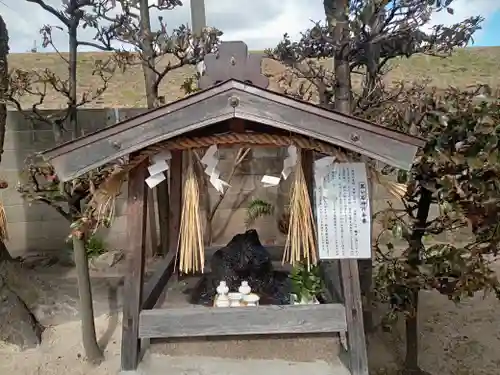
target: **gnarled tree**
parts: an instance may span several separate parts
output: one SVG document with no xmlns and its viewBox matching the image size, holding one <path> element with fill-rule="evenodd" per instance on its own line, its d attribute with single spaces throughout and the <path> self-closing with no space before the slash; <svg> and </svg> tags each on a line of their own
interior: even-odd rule
<svg viewBox="0 0 500 375">
<path fill-rule="evenodd" d="M 160 86 L 169 72 L 187 65 L 194 65 L 203 60 L 205 54 L 214 51 L 222 34 L 219 30 L 212 28 L 206 28 L 198 35 L 194 34 L 187 25 L 181 25 L 169 33 L 163 19 L 162 13 L 183 5 L 180 0 L 163 0 L 153 3 L 147 0 L 116 0 L 119 9 L 118 13 L 113 17 L 101 12 L 96 12 L 96 17 L 109 25 L 95 38 L 105 43 L 110 39 L 133 47 L 135 53 L 130 64 L 141 64 L 144 76 L 144 83 L 147 108 L 151 109 L 165 103 L 165 98 L 161 93 Z M 166 225 L 169 216 L 168 183 L 166 179 L 157 188 L 160 225 Z M 160 231 L 162 248 L 160 252 L 164 254 L 168 251 L 168 240 L 165 236 L 166 231 Z M 158 15 L 159 29 L 152 28 L 151 19 L 153 12 Z"/>
<path fill-rule="evenodd" d="M 44 25 L 41 30 L 44 48 L 50 46 L 67 65 L 68 76 L 59 76 L 48 67 L 42 70 L 32 71 L 17 69 L 10 73 L 9 82 L 8 101 L 24 115 L 31 123 L 42 122 L 51 125 L 57 143 L 82 135 L 78 120 L 78 109 L 101 95 L 106 90 L 109 80 L 117 68 L 123 67 L 123 61 L 127 59 L 128 53 L 114 53 L 106 60 L 97 60 L 93 68 L 93 75 L 101 78 L 102 85 L 79 94 L 77 88 L 78 50 L 79 46 L 98 46 L 96 42 L 79 40 L 77 31 L 82 27 L 93 28 L 100 37 L 100 46 L 102 50 L 113 51 L 110 42 L 103 37 L 102 30 L 93 15 L 95 11 L 105 14 L 113 9 L 113 3 L 106 0 L 65 0 L 59 7 L 51 5 L 47 0 L 25 0 L 40 7 L 57 20 L 57 25 Z M 98 364 L 103 356 L 96 339 L 88 262 L 85 246 L 85 232 L 79 224 L 92 198 L 93 192 L 110 172 L 106 169 L 84 176 L 77 180 L 65 183 L 58 180 L 51 166 L 32 158 L 26 168 L 26 181 L 18 188 L 27 200 L 48 204 L 68 220 L 68 230 L 72 224 L 72 236 L 78 280 L 83 343 L 87 359 Z M 49 114 L 42 110 L 48 96 L 61 96 L 67 105 L 60 109 Z M 66 32 L 68 36 L 67 53 L 61 53 L 58 46 L 53 44 L 52 34 L 57 31 Z"/>
<path fill-rule="evenodd" d="M 477 131 L 477 110 L 470 101 L 474 93 L 449 92 L 446 97 L 454 102 L 447 107 L 434 92 L 425 97 L 419 96 L 419 89 L 428 94 L 428 87 L 408 87 L 402 84 L 385 87 L 383 80 L 392 60 L 410 57 L 418 53 L 445 58 L 457 47 L 464 47 L 470 42 L 475 31 L 479 29 L 482 18 L 475 15 L 451 26 L 437 25 L 429 28 L 430 16 L 435 12 L 444 11 L 453 12 L 452 1 L 392 0 L 324 0 L 327 23 L 318 23 L 304 33 L 299 41 L 292 41 L 287 35 L 275 49 L 267 51 L 270 56 L 282 62 L 290 68 L 281 83 L 288 94 L 308 100 L 316 93 L 320 105 L 345 111 L 348 102 L 352 113 L 428 139 L 430 145 L 434 145 L 441 131 L 451 144 L 455 136 L 452 128 L 438 128 L 430 108 L 438 106 L 443 117 L 449 110 L 458 125 L 463 120 L 467 130 L 460 130 L 461 143 Z M 409 220 L 404 228 L 408 246 L 401 256 L 396 256 L 397 252 L 377 258 L 383 262 L 377 273 L 377 291 L 391 300 L 396 285 L 404 284 L 407 297 L 404 304 L 395 304 L 405 311 L 407 336 L 406 369 L 409 373 L 420 373 L 418 365 L 417 327 L 418 293 L 422 286 L 412 283 L 413 273 L 420 273 L 422 258 L 428 249 L 422 243 L 422 239 L 439 221 L 440 231 L 453 229 L 454 222 L 445 218 L 435 221 L 429 220 L 429 205 L 445 200 L 450 204 L 471 197 L 437 194 L 443 187 L 435 181 L 452 171 L 444 161 L 431 160 L 428 154 L 434 146 L 428 146 L 415 164 L 408 187 L 408 193 L 402 198 L 403 212 Z M 478 236 L 475 231 L 470 244 L 462 249 L 463 256 L 473 258 L 477 268 L 466 277 L 481 281 L 467 284 L 476 286 L 474 290 L 493 287 L 495 279 L 491 277 L 486 255 L 494 252 L 496 240 L 488 239 L 485 251 L 473 250 Z M 474 208 L 483 229 L 490 232 L 492 226 L 490 209 Z M 439 290 L 451 296 L 462 295 L 464 283 L 457 282 Z M 405 271 L 398 273 L 396 282 L 393 273 L 379 271 L 397 261 L 399 266 L 405 264 Z M 447 264 L 455 270 L 464 262 L 451 256 Z M 349 90 L 350 79 L 361 75 L 361 85 Z M 334 57 L 334 73 L 323 61 Z M 456 103 L 459 99 L 466 109 L 457 112 Z M 462 210 L 461 221 L 466 222 L 471 216 Z M 473 178 L 468 174 L 471 169 L 466 169 L 463 178 L 470 182 Z M 438 258 L 447 252 L 441 248 L 439 256 L 433 258 L 437 268 Z M 447 158 L 453 158 L 456 150 L 449 148 Z M 478 150 L 479 145 L 469 139 L 472 148 Z M 494 112 L 494 104 L 488 104 L 488 110 Z M 488 192 L 488 196 L 496 195 L 493 189 Z M 389 220 L 393 228 L 401 228 Z M 428 168 L 434 169 L 433 175 L 429 174 Z M 496 125 L 491 123 L 490 134 Z M 395 215 L 399 212 L 391 208 Z"/>
</svg>

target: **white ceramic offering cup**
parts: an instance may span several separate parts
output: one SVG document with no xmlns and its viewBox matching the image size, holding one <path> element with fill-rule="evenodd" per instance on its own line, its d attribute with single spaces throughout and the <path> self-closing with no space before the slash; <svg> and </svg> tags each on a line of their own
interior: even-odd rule
<svg viewBox="0 0 500 375">
<path fill-rule="evenodd" d="M 241 306 L 241 304 L 242 294 L 238 292 L 232 292 L 228 293 L 228 298 L 230 303 L 230 307 L 236 307 Z"/>
<path fill-rule="evenodd" d="M 252 293 L 244 296 L 243 295 L 243 300 L 246 304 L 248 306 L 258 306 L 258 305 L 260 298 L 257 294 Z"/>
</svg>

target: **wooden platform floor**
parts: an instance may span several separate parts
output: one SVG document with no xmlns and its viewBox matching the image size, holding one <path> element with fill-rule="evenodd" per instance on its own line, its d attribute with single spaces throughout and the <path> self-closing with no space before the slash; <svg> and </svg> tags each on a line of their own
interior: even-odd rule
<svg viewBox="0 0 500 375">
<path fill-rule="evenodd" d="M 151 342 L 150 352 L 175 356 L 199 356 L 232 359 L 272 360 L 276 359 L 288 361 L 306 362 L 320 360 L 332 364 L 338 363 L 339 339 L 337 334 L 323 334 L 321 335 L 301 335 L 287 336 L 269 335 L 257 337 L 253 336 L 206 338 L 178 339 L 156 339 Z M 193 276 L 178 283 L 168 283 L 165 299 L 159 308 L 173 308 L 186 307 L 190 305 L 188 301 L 189 295 L 185 292 L 194 287 L 199 278 Z"/>
</svg>

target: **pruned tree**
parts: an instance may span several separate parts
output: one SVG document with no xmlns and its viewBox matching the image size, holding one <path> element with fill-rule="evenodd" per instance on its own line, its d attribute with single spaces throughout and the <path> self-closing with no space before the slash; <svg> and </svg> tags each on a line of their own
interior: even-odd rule
<svg viewBox="0 0 500 375">
<path fill-rule="evenodd" d="M 95 61 L 92 74 L 101 78 L 102 85 L 79 93 L 77 77 L 78 61 L 78 47 L 83 46 L 98 47 L 102 50 L 113 51 L 110 40 L 104 37 L 103 28 L 96 22 L 95 13 L 106 14 L 112 11 L 113 6 L 108 0 L 63 0 L 59 6 L 54 6 L 43 0 L 25 0 L 34 6 L 38 6 L 57 19 L 58 25 L 44 25 L 41 29 L 44 47 L 51 47 L 67 65 L 68 76 L 59 76 L 48 67 L 40 70 L 27 71 L 22 69 L 16 69 L 9 73 L 9 89 L 7 95 L 7 101 L 24 114 L 28 121 L 34 123 L 42 122 L 51 125 L 57 143 L 82 135 L 78 120 L 78 109 L 102 95 L 116 69 L 123 69 L 128 58 L 128 53 L 123 52 L 111 54 L 104 60 Z M 19 185 L 19 191 L 28 200 L 48 204 L 68 220 L 68 227 L 72 228 L 71 233 L 77 270 L 83 343 L 87 358 L 90 362 L 99 363 L 103 357 L 96 339 L 90 280 L 87 256 L 85 246 L 87 227 L 81 225 L 83 219 L 88 224 L 85 213 L 92 212 L 91 207 L 97 187 L 113 171 L 106 168 L 92 173 L 73 181 L 64 183 L 58 180 L 52 167 L 35 157 L 28 159 L 25 173 L 26 181 Z M 50 113 L 42 111 L 46 104 L 46 98 L 54 95 L 58 96 L 67 103 L 63 108 Z M 78 38 L 79 28 L 93 28 L 98 36 L 99 41 L 85 41 Z M 63 47 L 54 45 L 52 36 L 57 30 L 68 34 L 68 44 Z M 67 54 L 60 52 L 59 47 L 69 50 Z"/>
<path fill-rule="evenodd" d="M 100 12 L 95 13 L 96 18 L 108 23 L 108 27 L 103 30 L 97 39 L 105 43 L 110 39 L 117 43 L 128 45 L 133 47 L 135 54 L 129 64 L 142 65 L 147 109 L 153 108 L 166 103 L 160 89 L 163 80 L 169 72 L 187 65 L 195 65 L 202 61 L 205 54 L 214 51 L 222 34 L 219 30 L 212 28 L 205 28 L 200 35 L 194 35 L 187 25 L 182 25 L 169 32 L 163 18 L 164 13 L 182 5 L 181 0 L 163 0 L 153 3 L 147 0 L 116 0 L 115 2 L 120 10 L 113 16 Z M 168 183 L 165 179 L 157 188 L 158 204 L 160 208 L 160 218 L 168 215 Z M 159 26 L 157 29 L 153 28 L 151 20 L 154 15 L 158 17 Z M 165 246 L 169 243 L 166 238 L 162 238 L 160 242 Z M 167 252 L 168 248 L 162 248 L 161 252 Z M 161 235 L 167 233 L 162 230 Z"/>
<path fill-rule="evenodd" d="M 305 31 L 299 41 L 292 41 L 286 33 L 283 40 L 276 48 L 267 51 L 269 56 L 282 62 L 291 69 L 290 74 L 295 78 L 301 78 L 315 87 L 322 105 L 331 105 L 336 78 L 320 60 L 329 59 L 341 53 L 348 62 L 351 74 L 363 76 L 362 87 L 352 93 L 354 99 L 351 104 L 352 111 L 357 112 L 380 103 L 382 80 L 392 60 L 399 58 L 407 58 L 419 53 L 434 56 L 447 57 L 455 48 L 466 46 L 472 39 L 473 33 L 480 28 L 482 17 L 474 16 L 449 26 L 441 25 L 429 27 L 432 13 L 444 11 L 453 12 L 451 7 L 453 0 L 440 1 L 412 0 L 323 0 L 327 22 L 314 24 L 312 28 Z M 303 95 L 309 95 L 310 86 L 301 87 Z M 344 35 L 338 32 L 340 26 L 346 31 Z"/>
<path fill-rule="evenodd" d="M 418 322 L 419 291 L 434 289 L 456 303 L 480 291 L 493 293 L 500 299 L 500 283 L 492 267 L 500 248 L 500 182 L 499 157 L 500 137 L 500 96 L 485 100 L 478 96 L 478 89 L 465 92 L 452 88 L 441 94 L 422 85 L 416 85 L 406 90 L 401 100 L 386 105 L 382 115 L 400 130 L 415 132 L 426 138 L 427 144 L 417 157 L 410 173 L 396 171 L 399 182 L 407 185 L 406 193 L 401 200 L 402 208 L 396 208 L 391 205 L 374 215 L 383 224 L 375 245 L 377 261 L 375 290 L 379 300 L 388 304 L 389 308 L 384 324 L 394 322 L 400 313 L 404 313 L 406 328 L 406 374 L 422 374 L 418 364 Z M 403 239 L 406 244 L 402 249 L 396 246 L 395 241 Z M 436 207 L 437 214 L 431 214 L 431 207 Z M 463 233 L 468 233 L 467 239 L 454 240 L 463 237 Z M 443 241 L 444 233 L 448 239 Z"/>
<path fill-rule="evenodd" d="M 135 52 L 133 63 L 140 64 L 143 68 L 147 108 L 153 108 L 164 103 L 164 98 L 160 93 L 160 86 L 162 81 L 169 72 L 187 65 L 194 65 L 203 60 L 205 54 L 213 51 L 217 44 L 222 33 L 214 28 L 206 28 L 201 35 L 194 35 L 187 25 L 182 25 L 169 32 L 163 18 L 162 13 L 183 5 L 180 0 L 163 0 L 153 3 L 147 0 L 113 0 L 121 10 L 113 17 L 101 12 L 96 14 L 97 19 L 101 19 L 110 24 L 96 38 L 105 44 L 109 39 L 127 45 L 131 45 Z M 154 13 L 158 16 L 159 28 L 155 30 L 152 26 L 151 19 Z"/>
<path fill-rule="evenodd" d="M 376 273 L 378 296 L 394 302 L 392 311 L 404 311 L 407 331 L 406 371 L 413 374 L 421 372 L 418 366 L 418 329 L 417 325 L 418 293 L 421 288 L 433 287 L 450 296 L 463 296 L 466 284 L 469 291 L 494 288 L 496 281 L 488 267 L 488 256 L 496 251 L 497 243 L 491 235 L 486 241 L 479 233 L 483 231 L 490 233 L 495 228 L 490 204 L 496 205 L 495 188 L 480 186 L 476 176 L 490 171 L 493 166 L 484 163 L 484 159 L 495 158 L 493 149 L 489 149 L 478 163 L 483 163 L 476 171 L 466 168 L 463 159 L 453 160 L 461 151 L 450 146 L 458 136 L 457 142 L 465 142 L 469 148 L 478 151 L 486 144 L 496 143 L 493 129 L 499 123 L 491 120 L 496 107 L 491 103 L 475 106 L 472 101 L 474 93 L 449 91 L 445 96 L 449 104 L 428 87 L 399 84 L 386 87 L 383 80 L 392 60 L 422 54 L 446 58 L 456 48 L 468 45 L 475 31 L 479 29 L 483 18 L 474 16 L 450 26 L 438 25 L 429 28 L 430 16 L 435 12 L 446 11 L 452 13 L 452 1 L 398 0 L 323 0 L 327 23 L 316 23 L 297 41 L 292 41 L 287 34 L 275 49 L 267 51 L 269 56 L 284 63 L 289 69 L 281 82 L 286 93 L 310 101 L 315 94 L 320 105 L 351 113 L 428 139 L 428 145 L 415 163 L 407 183 L 408 191 L 401 199 L 404 210 L 389 209 L 393 219 L 383 222 L 397 233 L 401 232 L 402 224 L 393 224 L 401 220 L 405 222 L 403 237 L 407 240 L 407 249 L 401 252 L 383 252 Z M 473 220 L 470 208 L 457 211 L 461 226 L 478 219 L 481 229 L 473 229 L 471 243 L 463 247 L 437 246 L 423 246 L 422 238 L 426 235 L 455 229 L 456 222 L 442 215 L 435 221 L 429 219 L 429 207 L 433 204 L 464 206 L 477 192 L 474 188 L 484 192 L 488 198 L 478 200 L 478 207 L 473 207 L 477 217 Z M 424 277 L 424 268 L 428 280 L 438 280 L 440 272 L 449 274 L 448 266 L 464 281 L 447 283 L 448 288 L 441 288 L 439 283 L 415 283 L 413 278 Z M 441 178 L 454 180 L 450 191 L 461 185 L 455 179 L 464 180 L 467 187 L 465 195 L 450 194 L 442 195 L 443 189 Z M 483 122 L 478 115 L 479 108 L 483 108 L 484 119 L 489 119 L 488 142 L 474 134 Z M 439 159 L 435 152 L 436 138 L 445 143 L 446 157 Z M 443 127 L 433 111 L 437 109 L 443 119 L 448 111 L 454 120 Z M 361 87 L 350 88 L 352 78 L 361 74 Z M 322 60 L 334 57 L 334 72 Z M 486 250 L 477 250 L 478 237 L 483 239 Z M 430 267 L 421 267 L 428 255 Z M 451 123 L 456 123 L 460 130 L 456 134 Z M 464 176 L 452 175 L 460 169 Z M 405 297 L 395 295 L 404 290 Z M 445 261 L 445 254 L 450 255 Z"/>
</svg>

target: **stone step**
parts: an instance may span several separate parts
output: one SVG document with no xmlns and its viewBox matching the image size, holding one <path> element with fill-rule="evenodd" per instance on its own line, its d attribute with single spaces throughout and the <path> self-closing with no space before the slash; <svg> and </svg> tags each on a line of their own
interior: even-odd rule
<svg viewBox="0 0 500 375">
<path fill-rule="evenodd" d="M 338 358 L 330 363 L 322 361 L 304 362 L 276 360 L 234 359 L 227 359 L 205 356 L 196 356 L 192 355 L 182 356 L 175 356 L 157 355 L 147 355 L 139 367 L 138 371 L 130 372 L 122 372 L 121 375 L 131 375 L 135 374 L 148 375 L 161 375 L 165 374 L 174 375 L 247 375 L 263 374 L 284 375 L 301 375 L 305 374 L 324 375 L 350 375 L 349 370 L 342 364 Z"/>
</svg>

